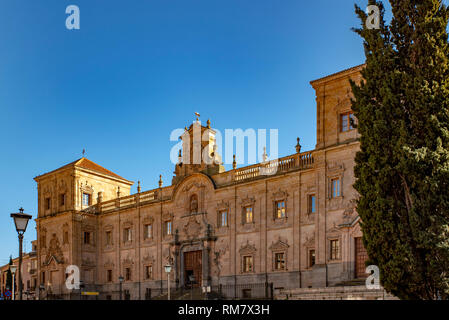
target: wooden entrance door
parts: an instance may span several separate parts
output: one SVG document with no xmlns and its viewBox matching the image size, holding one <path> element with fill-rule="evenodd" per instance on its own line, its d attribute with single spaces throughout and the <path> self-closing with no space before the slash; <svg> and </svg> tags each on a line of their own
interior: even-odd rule
<svg viewBox="0 0 449 320">
<path fill-rule="evenodd" d="M 366 271 L 366 267 L 365 262 L 367 261 L 368 257 L 367 253 L 362 241 L 362 237 L 359 237 L 355 238 L 355 277 L 358 278 L 364 278 L 368 276 L 368 274 L 364 271 Z"/>
<path fill-rule="evenodd" d="M 193 283 L 193 287 L 197 287 L 201 286 L 202 280 L 202 251 L 200 250 L 198 251 L 184 252 L 184 264 L 185 284 L 190 286 L 189 276 L 193 275 L 195 279 L 195 283 Z"/>
</svg>

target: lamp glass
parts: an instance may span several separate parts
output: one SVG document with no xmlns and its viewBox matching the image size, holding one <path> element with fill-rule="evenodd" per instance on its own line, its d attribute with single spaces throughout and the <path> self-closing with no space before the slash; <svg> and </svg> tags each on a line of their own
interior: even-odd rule
<svg viewBox="0 0 449 320">
<path fill-rule="evenodd" d="M 11 217 L 14 218 L 14 221 L 17 232 L 22 233 L 24 233 L 26 230 L 29 219 L 31 219 L 32 216 L 27 214 L 19 213 L 14 213 L 16 214 L 11 214 Z"/>
<path fill-rule="evenodd" d="M 119 281 L 121 282 L 125 281 L 124 280 L 123 276 L 119 276 Z"/>
<path fill-rule="evenodd" d="M 15 273 L 17 269 L 17 266 L 15 265 L 11 265 L 10 267 L 10 271 L 13 273 Z"/>
<path fill-rule="evenodd" d="M 165 271 L 166 273 L 170 273 L 172 268 L 172 266 L 170 265 L 166 265 L 165 267 Z"/>
</svg>

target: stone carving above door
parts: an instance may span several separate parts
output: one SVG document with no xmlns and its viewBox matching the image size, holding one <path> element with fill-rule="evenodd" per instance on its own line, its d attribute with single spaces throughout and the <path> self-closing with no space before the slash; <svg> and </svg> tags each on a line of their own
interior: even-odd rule
<svg viewBox="0 0 449 320">
<path fill-rule="evenodd" d="M 45 259 L 43 264 L 45 265 L 49 265 L 53 259 L 57 264 L 61 264 L 64 263 L 64 256 L 58 239 L 57 238 L 55 233 L 53 233 Z"/>
<path fill-rule="evenodd" d="M 197 221 L 197 217 L 195 216 L 190 216 L 187 223 L 185 224 L 183 228 L 184 234 L 188 239 L 192 239 L 200 236 L 203 228 L 200 222 Z"/>
</svg>

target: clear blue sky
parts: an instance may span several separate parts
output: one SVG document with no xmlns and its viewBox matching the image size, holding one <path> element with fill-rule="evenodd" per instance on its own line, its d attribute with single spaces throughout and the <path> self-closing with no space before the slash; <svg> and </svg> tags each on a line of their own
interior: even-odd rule
<svg viewBox="0 0 449 320">
<path fill-rule="evenodd" d="M 360 24 L 353 10 L 354 2 L 365 5 L 367 1 L 341 0 L 246 0 L 151 0 L 145 1 L 101 0 L 2 0 L 0 4 L 0 130 L 1 137 L 0 190 L 0 264 L 6 263 L 10 254 L 18 255 L 17 237 L 10 214 L 21 206 L 35 218 L 37 214 L 37 190 L 33 177 L 80 158 L 84 147 L 88 158 L 132 181 L 141 180 L 144 191 L 157 187 L 158 176 L 162 173 L 165 183 L 170 183 L 174 168 L 169 159 L 170 148 L 176 143 L 169 140 L 170 131 L 190 125 L 195 111 L 201 113 L 203 121 L 210 117 L 213 127 L 223 131 L 227 128 L 279 128 L 279 155 L 293 154 L 297 136 L 301 137 L 303 150 L 314 149 L 316 134 L 315 96 L 309 81 L 364 62 L 362 42 L 350 29 Z M 65 7 L 71 4 L 79 5 L 81 13 L 81 30 L 65 29 Z M 37 237 L 33 221 L 25 235 L 27 252 L 31 248 L 30 241 Z"/>
</svg>

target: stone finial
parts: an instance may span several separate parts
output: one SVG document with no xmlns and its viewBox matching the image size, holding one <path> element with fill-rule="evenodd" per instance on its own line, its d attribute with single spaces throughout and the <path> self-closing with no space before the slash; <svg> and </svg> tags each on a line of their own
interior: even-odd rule
<svg viewBox="0 0 449 320">
<path fill-rule="evenodd" d="M 103 194 L 100 190 L 97 195 L 97 202 L 100 203 L 102 202 L 103 196 Z"/>
<path fill-rule="evenodd" d="M 118 186 L 117 193 L 117 198 L 120 198 L 120 186 Z"/>
<path fill-rule="evenodd" d="M 297 143 L 295 147 L 296 148 L 296 152 L 299 153 L 300 153 L 301 150 L 300 139 L 301 138 L 297 137 Z"/>
<path fill-rule="evenodd" d="M 236 169 L 236 156 L 234 153 L 233 157 L 233 161 L 232 165 L 233 169 Z"/>
<path fill-rule="evenodd" d="M 181 163 L 182 161 L 182 153 L 181 148 L 178 153 L 178 163 Z"/>
<path fill-rule="evenodd" d="M 163 183 L 162 176 L 161 174 L 159 177 L 160 178 L 159 181 L 159 188 L 162 188 Z"/>
<path fill-rule="evenodd" d="M 186 130 L 184 131 L 188 131 L 188 129 L 186 125 L 184 129 Z"/>
<path fill-rule="evenodd" d="M 209 128 L 210 130 L 211 126 L 211 122 L 209 118 L 207 121 L 207 128 Z"/>
<path fill-rule="evenodd" d="M 137 192 L 140 193 L 141 192 L 141 188 L 140 181 L 138 181 Z"/>
<path fill-rule="evenodd" d="M 263 162 L 266 162 L 267 160 L 267 158 L 266 147 L 263 148 L 264 151 L 262 157 Z"/>
</svg>

